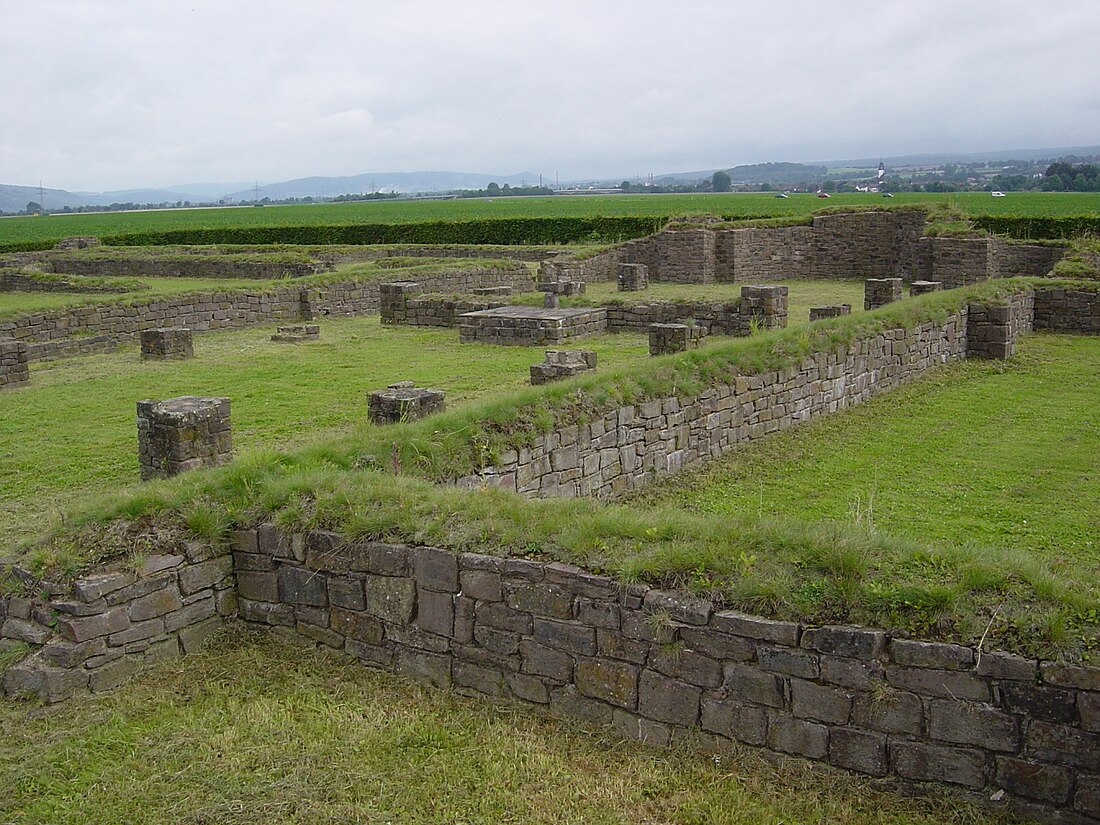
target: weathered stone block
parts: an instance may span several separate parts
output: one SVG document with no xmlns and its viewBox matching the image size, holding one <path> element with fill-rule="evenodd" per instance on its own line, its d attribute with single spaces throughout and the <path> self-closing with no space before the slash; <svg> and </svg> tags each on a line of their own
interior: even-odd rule
<svg viewBox="0 0 1100 825">
<path fill-rule="evenodd" d="M 1020 748 L 1020 733 L 1017 718 L 981 705 L 952 700 L 932 700 L 928 705 L 929 709 L 928 730 L 932 738 L 957 744 L 973 745 L 992 750 L 1015 752 Z"/>
<path fill-rule="evenodd" d="M 650 667 L 667 676 L 701 687 L 718 687 L 723 682 L 723 671 L 719 662 L 695 651 L 679 646 L 654 649 L 648 662 Z"/>
<path fill-rule="evenodd" d="M 761 746 L 765 744 L 767 736 L 767 715 L 765 710 L 761 708 L 708 698 L 703 701 L 701 711 L 701 728 L 755 746 Z"/>
<path fill-rule="evenodd" d="M 865 280 L 865 293 L 864 310 L 873 310 L 902 298 L 902 278 L 872 278 Z"/>
<path fill-rule="evenodd" d="M 535 618 L 533 622 L 533 631 L 535 639 L 542 644 L 578 655 L 585 656 L 594 656 L 596 652 L 595 630 L 576 623 L 568 623 Z"/>
<path fill-rule="evenodd" d="M 368 415 L 371 421 L 377 424 L 385 424 L 415 421 L 445 409 L 444 393 L 440 390 L 413 387 L 410 382 L 399 382 L 383 390 L 373 391 L 368 394 Z"/>
<path fill-rule="evenodd" d="M 29 370 L 28 349 L 26 344 L 13 338 L 0 337 L 0 389 L 11 388 L 29 382 Z"/>
<path fill-rule="evenodd" d="M 140 331 L 141 360 L 181 360 L 193 357 L 193 350 L 192 331 L 187 328 L 177 327 L 173 328 L 159 328 Z"/>
<path fill-rule="evenodd" d="M 278 326 L 275 334 L 271 336 L 271 340 L 275 342 L 285 342 L 294 343 L 314 341 L 319 340 L 320 334 L 319 325 L 313 324 L 301 324 L 297 325 Z"/>
<path fill-rule="evenodd" d="M 232 556 L 220 556 L 198 564 L 185 566 L 179 572 L 179 584 L 181 593 L 186 596 L 214 585 L 223 580 L 233 572 L 233 563 Z"/>
<path fill-rule="evenodd" d="M 817 678 L 819 674 L 819 661 L 818 656 L 801 650 L 779 647 L 762 646 L 758 649 L 757 656 L 761 669 L 811 679 Z"/>
<path fill-rule="evenodd" d="M 783 707 L 785 703 L 784 682 L 782 678 L 773 674 L 764 672 L 753 666 L 736 664 L 726 664 L 723 669 L 724 675 L 722 695 L 748 702 L 773 707 Z"/>
<path fill-rule="evenodd" d="M 915 742 L 891 741 L 889 747 L 891 763 L 895 772 L 904 778 L 919 781 L 931 781 L 963 785 L 972 788 L 981 788 L 986 784 L 985 757 L 982 751 L 929 745 Z"/>
<path fill-rule="evenodd" d="M 228 398 L 205 398 L 185 396 L 164 401 L 140 401 L 137 405 L 137 420 L 140 462 L 142 479 L 171 476 L 194 468 L 223 464 L 231 461 L 232 449 L 230 426 L 230 402 Z"/>
<path fill-rule="evenodd" d="M 618 291 L 640 291 L 648 288 L 649 278 L 648 268 L 645 264 L 620 263 L 617 269 L 617 285 Z"/>
<path fill-rule="evenodd" d="M 770 749 L 815 759 L 824 759 L 828 753 L 829 743 L 829 730 L 826 726 L 796 719 L 780 714 L 773 714 L 769 721 L 767 742 Z"/>
<path fill-rule="evenodd" d="M 717 630 L 738 636 L 790 646 L 795 646 L 799 643 L 800 627 L 797 623 L 767 619 L 733 611 L 720 611 L 714 613 L 711 622 L 712 626 Z"/>
<path fill-rule="evenodd" d="M 392 577 L 368 575 L 365 580 L 366 608 L 367 612 L 388 622 L 401 625 L 410 624 L 416 609 L 416 586 L 413 579 L 405 577 Z"/>
<path fill-rule="evenodd" d="M 417 610 L 417 623 L 420 628 L 427 632 L 449 637 L 454 633 L 454 595 L 450 593 L 443 593 L 418 587 Z"/>
<path fill-rule="evenodd" d="M 458 560 L 453 553 L 447 550 L 425 547 L 418 547 L 411 550 L 409 554 L 414 577 L 421 587 L 441 592 L 457 593 L 459 589 Z"/>
<path fill-rule="evenodd" d="M 596 369 L 597 357 L 595 352 L 582 350 L 546 350 L 544 362 L 530 367 L 530 384 L 535 385 L 544 384 Z"/>
<path fill-rule="evenodd" d="M 130 621 L 127 609 L 123 607 L 117 607 L 100 614 L 81 618 L 58 616 L 56 627 L 63 637 L 68 641 L 78 643 L 119 632 L 129 627 Z"/>
<path fill-rule="evenodd" d="M 610 703 L 626 709 L 633 709 L 637 706 L 638 696 L 638 668 L 623 662 L 611 660 L 583 658 L 577 661 L 575 669 L 575 681 L 578 691 L 583 695 Z"/>
<path fill-rule="evenodd" d="M 1072 784 L 1071 773 L 1066 769 L 1011 757 L 998 756 L 995 781 L 1006 790 L 1014 794 L 1058 804 L 1062 804 L 1068 801 Z"/>
<path fill-rule="evenodd" d="M 829 732 L 829 762 L 834 765 L 873 776 L 883 777 L 888 772 L 887 738 L 883 735 L 870 733 L 845 728 L 832 728 Z"/>
<path fill-rule="evenodd" d="M 568 619 L 572 618 L 573 595 L 560 586 L 543 582 L 525 582 L 506 585 L 504 589 L 505 603 L 514 610 L 548 618 Z"/>
<path fill-rule="evenodd" d="M 912 297 L 941 290 L 944 284 L 938 281 L 916 280 L 911 282 L 910 287 L 910 296 Z"/>
<path fill-rule="evenodd" d="M 697 348 L 706 336 L 707 332 L 703 326 L 672 323 L 673 324 L 650 324 L 649 329 L 649 355 L 654 356 L 681 352 Z"/>
<path fill-rule="evenodd" d="M 885 632 L 852 627 L 824 626 L 805 630 L 801 638 L 801 647 L 828 654 L 865 659 L 875 658 L 881 655 L 885 648 L 887 639 Z"/>
<path fill-rule="evenodd" d="M 384 635 L 384 628 L 381 622 L 376 618 L 359 611 L 334 607 L 330 612 L 330 628 L 336 632 L 349 638 L 373 645 L 381 645 Z"/>
<path fill-rule="evenodd" d="M 811 307 L 809 311 L 809 319 L 811 322 L 823 319 L 844 316 L 851 314 L 851 304 L 845 304 Z"/>
<path fill-rule="evenodd" d="M 698 721 L 702 691 L 698 687 L 673 679 L 668 678 L 650 670 L 642 670 L 639 683 L 638 713 L 647 718 L 687 727 L 694 725 Z"/>
<path fill-rule="evenodd" d="M 919 736 L 923 734 L 924 726 L 924 716 L 923 705 L 919 697 L 913 694 L 899 691 L 888 690 L 877 693 L 859 695 L 855 697 L 852 714 L 852 722 L 858 726 L 888 733 L 901 733 Z"/>
<path fill-rule="evenodd" d="M 791 679 L 791 704 L 792 712 L 795 717 L 811 719 L 831 724 L 842 725 L 847 724 L 851 713 L 852 695 L 840 689 L 824 686 L 800 679 Z"/>
</svg>

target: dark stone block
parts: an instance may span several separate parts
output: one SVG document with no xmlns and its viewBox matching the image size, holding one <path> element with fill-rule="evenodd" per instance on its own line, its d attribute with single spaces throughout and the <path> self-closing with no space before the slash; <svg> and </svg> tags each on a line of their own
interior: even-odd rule
<svg viewBox="0 0 1100 825">
<path fill-rule="evenodd" d="M 383 642 L 384 630 L 383 625 L 377 618 L 358 611 L 352 611 L 333 607 L 330 616 L 330 625 L 333 630 L 350 638 L 373 645 L 379 645 Z"/>
<path fill-rule="evenodd" d="M 929 734 L 932 738 L 951 743 L 977 746 L 985 749 L 1012 752 L 1018 751 L 1020 744 L 1019 724 L 1016 718 L 984 706 L 953 700 L 932 700 L 929 704 Z"/>
<path fill-rule="evenodd" d="M 322 607 L 327 606 L 328 602 L 326 576 L 322 574 L 292 565 L 284 564 L 278 569 L 278 587 L 281 600 L 292 604 L 301 604 Z"/>
<path fill-rule="evenodd" d="M 329 575 L 328 580 L 328 599 L 333 606 L 355 611 L 361 611 L 365 609 L 366 603 L 365 599 L 363 581 L 357 578 Z"/>
<path fill-rule="evenodd" d="M 878 694 L 862 694 L 855 697 L 851 721 L 858 726 L 888 733 L 898 733 L 922 736 L 924 728 L 924 718 L 923 705 L 919 697 L 914 694 L 891 690 Z"/>
<path fill-rule="evenodd" d="M 586 656 L 594 656 L 596 652 L 596 645 L 595 630 L 578 624 L 551 621 L 535 618 L 533 630 L 535 639 L 545 645 L 579 655 Z"/>
<path fill-rule="evenodd" d="M 638 668 L 620 661 L 583 658 L 577 661 L 575 668 L 575 681 L 578 691 L 583 695 L 610 703 L 626 709 L 635 709 L 638 701 Z"/>
<path fill-rule="evenodd" d="M 752 703 L 778 708 L 784 706 L 785 700 L 783 679 L 776 675 L 764 672 L 752 666 L 733 664 L 725 664 L 724 669 L 724 680 L 720 695 Z"/>
<path fill-rule="evenodd" d="M 571 593 L 560 586 L 543 582 L 508 583 L 504 589 L 504 600 L 513 610 L 530 613 L 536 616 L 561 619 L 572 619 L 572 609 L 573 597 Z"/>
<path fill-rule="evenodd" d="M 643 670 L 640 675 L 638 710 L 639 714 L 647 718 L 687 727 L 694 725 L 699 717 L 701 690 L 693 685 L 665 677 L 651 670 Z"/>
<path fill-rule="evenodd" d="M 790 679 L 792 712 L 795 717 L 811 719 L 831 724 L 842 725 L 847 724 L 851 713 L 852 699 L 850 694 L 842 690 L 799 679 Z"/>
<path fill-rule="evenodd" d="M 982 788 L 986 783 L 985 755 L 981 751 L 937 746 L 914 742 L 891 741 L 889 747 L 891 762 L 896 773 L 904 778 L 919 781 L 930 781 L 962 785 L 973 788 Z"/>
<path fill-rule="evenodd" d="M 573 675 L 573 661 L 570 656 L 559 651 L 530 640 L 524 640 L 520 646 L 520 652 L 522 659 L 522 670 L 526 673 L 545 676 L 560 682 L 567 682 L 571 680 Z"/>
<path fill-rule="evenodd" d="M 457 593 L 459 589 L 458 560 L 454 554 L 446 550 L 422 547 L 410 549 L 409 554 L 414 576 L 421 587 L 442 592 Z"/>
<path fill-rule="evenodd" d="M 444 593 L 418 588 L 417 623 L 420 628 L 427 632 L 448 637 L 453 636 L 454 626 L 454 596 L 450 593 Z"/>
<path fill-rule="evenodd" d="M 828 753 L 829 730 L 826 726 L 795 719 L 782 714 L 773 714 L 769 721 L 767 742 L 770 749 L 815 759 L 824 759 Z"/>
<path fill-rule="evenodd" d="M 657 648 L 652 651 L 649 660 L 650 667 L 667 676 L 678 679 L 700 687 L 717 687 L 723 683 L 723 671 L 719 662 L 687 648 L 675 646 Z"/>
<path fill-rule="evenodd" d="M 784 648 L 760 647 L 757 654 L 760 667 L 765 670 L 811 679 L 817 678 L 819 674 L 819 663 L 818 656 L 801 651 Z"/>
<path fill-rule="evenodd" d="M 413 579 L 405 577 L 393 577 L 368 575 L 365 579 L 366 608 L 367 612 L 385 621 L 400 625 L 410 624 L 416 608 L 416 586 Z"/>
<path fill-rule="evenodd" d="M 868 659 L 876 658 L 882 654 L 885 648 L 887 639 L 885 632 L 860 628 L 833 626 L 806 629 L 801 636 L 801 647 L 824 653 L 853 658 Z"/>
<path fill-rule="evenodd" d="M 834 765 L 861 773 L 881 777 L 888 772 L 887 737 L 881 734 L 876 734 L 844 728 L 832 728 L 829 733 L 829 762 Z"/>
<path fill-rule="evenodd" d="M 701 728 L 750 745 L 761 746 L 765 744 L 767 736 L 767 716 L 765 710 L 761 708 L 708 698 L 702 701 L 701 716 Z"/>
<path fill-rule="evenodd" d="M 1077 717 L 1077 695 L 1074 691 L 1055 688 L 1046 688 L 1033 683 L 1019 682 L 1005 682 L 1000 685 L 1001 705 L 1006 712 L 1024 715 L 1049 722 L 1072 724 Z"/>
<path fill-rule="evenodd" d="M 1011 757 L 999 756 L 997 760 L 996 783 L 1013 794 L 1063 805 L 1069 799 L 1072 782 L 1072 773 L 1063 768 L 1023 760 Z"/>
</svg>

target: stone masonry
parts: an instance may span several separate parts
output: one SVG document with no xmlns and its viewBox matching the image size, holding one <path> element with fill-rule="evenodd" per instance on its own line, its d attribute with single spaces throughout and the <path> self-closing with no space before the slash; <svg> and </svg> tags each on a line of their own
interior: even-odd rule
<svg viewBox="0 0 1100 825">
<path fill-rule="evenodd" d="M 415 387 L 414 382 L 403 381 L 389 385 L 388 389 L 369 392 L 368 398 L 368 417 L 374 424 L 388 424 L 415 421 L 445 409 L 445 398 L 442 390 Z"/>
<path fill-rule="evenodd" d="M 649 280 L 648 275 L 648 267 L 643 264 L 619 264 L 617 270 L 617 285 L 618 291 L 638 291 L 648 289 Z"/>
<path fill-rule="evenodd" d="M 845 304 L 811 307 L 809 311 L 809 321 L 814 321 L 829 318 L 844 316 L 851 314 L 851 304 Z"/>
<path fill-rule="evenodd" d="M 865 291 L 864 310 L 872 310 L 901 299 L 902 295 L 902 278 L 897 278 L 865 279 Z"/>
<path fill-rule="evenodd" d="M 460 342 L 465 343 L 480 343 L 527 346 L 561 345 L 567 340 L 607 332 L 607 314 L 604 308 L 554 308 L 522 306 L 507 306 L 494 309 L 465 313 L 460 318 Z"/>
<path fill-rule="evenodd" d="M 143 480 L 172 476 L 191 469 L 228 463 L 232 457 L 232 444 L 230 424 L 230 400 L 226 398 L 185 396 L 162 401 L 149 400 L 137 402 L 137 423 L 141 476 Z"/>
<path fill-rule="evenodd" d="M 943 286 L 942 282 L 934 281 L 916 280 L 911 282 L 910 287 L 910 297 L 918 296 L 924 294 L 941 290 Z"/>
<path fill-rule="evenodd" d="M 597 357 L 595 352 L 582 350 L 546 350 L 544 362 L 530 367 L 530 384 L 535 385 L 544 384 L 596 369 Z"/>
<path fill-rule="evenodd" d="M 656 323 L 649 326 L 649 356 L 655 356 L 683 352 L 690 349 L 698 348 L 707 333 L 704 327 L 692 324 L 666 324 Z"/>
<path fill-rule="evenodd" d="M 727 610 L 680 593 L 627 584 L 565 564 L 449 552 L 438 548 L 346 541 L 338 534 L 318 532 L 294 538 L 264 527 L 235 534 L 240 617 L 261 626 L 282 627 L 312 645 L 343 651 L 368 665 L 394 670 L 435 686 L 531 704 L 661 746 L 690 737 L 697 745 L 721 752 L 736 743 L 819 760 L 863 775 L 950 785 L 989 796 L 1000 789 L 1027 813 L 1056 810 L 1072 822 L 1100 814 L 1095 790 L 1100 772 L 1100 718 L 1092 711 L 1100 697 L 1100 671 L 947 644 L 893 638 L 883 630 L 838 626 L 811 627 Z"/>
<path fill-rule="evenodd" d="M 788 294 L 790 289 L 786 286 L 764 285 L 745 285 L 741 289 L 740 313 L 749 329 L 767 330 L 786 327 L 788 318 Z"/>
<path fill-rule="evenodd" d="M 1000 359 L 1008 358 L 1015 354 L 1016 338 L 1032 330 L 1035 307 L 1035 296 L 1030 291 L 1014 294 L 1006 305 L 991 306 L 976 302 L 969 303 L 967 329 L 968 355 Z"/>
<path fill-rule="evenodd" d="M 190 329 L 181 327 L 172 327 L 144 330 L 140 333 L 141 351 L 141 360 L 181 360 L 193 357 L 193 348 L 192 333 Z"/>
<path fill-rule="evenodd" d="M 569 280 L 551 280 L 536 283 L 536 290 L 546 293 L 561 296 L 568 296 L 584 294 L 586 290 L 586 286 L 583 281 Z"/>
<path fill-rule="evenodd" d="M 23 342 L 13 339 L 0 337 L 0 389 L 11 387 L 29 382 L 29 371 L 27 347 Z"/>
<path fill-rule="evenodd" d="M 277 327 L 276 333 L 272 335 L 271 340 L 277 342 L 288 342 L 292 343 L 301 342 L 316 341 L 320 339 L 320 329 L 319 325 L 313 324 L 302 324 L 300 325 L 290 325 Z"/>
</svg>

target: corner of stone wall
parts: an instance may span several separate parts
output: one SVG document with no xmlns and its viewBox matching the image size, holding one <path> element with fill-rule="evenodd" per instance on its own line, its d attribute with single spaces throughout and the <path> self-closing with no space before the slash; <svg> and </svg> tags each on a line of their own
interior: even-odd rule
<svg viewBox="0 0 1100 825">
<path fill-rule="evenodd" d="M 32 696 L 46 702 L 57 702 L 84 692 L 100 692 L 114 688 L 146 666 L 194 651 L 227 619 L 237 615 L 237 603 L 232 557 L 228 548 L 218 548 L 181 540 L 144 557 L 138 566 L 120 563 L 106 564 L 66 585 L 34 579 L 27 571 L 11 566 L 7 574 L 21 585 L 21 594 L 0 597 L 0 646 L 28 646 L 28 654 L 1 673 L 3 692 L 11 697 Z"/>
</svg>

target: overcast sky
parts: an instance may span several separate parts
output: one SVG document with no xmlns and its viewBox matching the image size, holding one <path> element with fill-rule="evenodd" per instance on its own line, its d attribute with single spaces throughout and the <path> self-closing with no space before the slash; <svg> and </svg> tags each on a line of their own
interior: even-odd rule
<svg viewBox="0 0 1100 825">
<path fill-rule="evenodd" d="M 903 0 L 648 2 L 359 0 L 184 0 L 0 0 L 0 182 L 95 191 L 205 181 L 276 181 L 312 175 L 344 175 L 372 171 L 458 170 L 501 174 L 531 172 L 568 179 L 697 170 L 751 162 L 885 156 L 929 152 L 1100 144 L 1100 3 L 1096 0 Z"/>
</svg>

